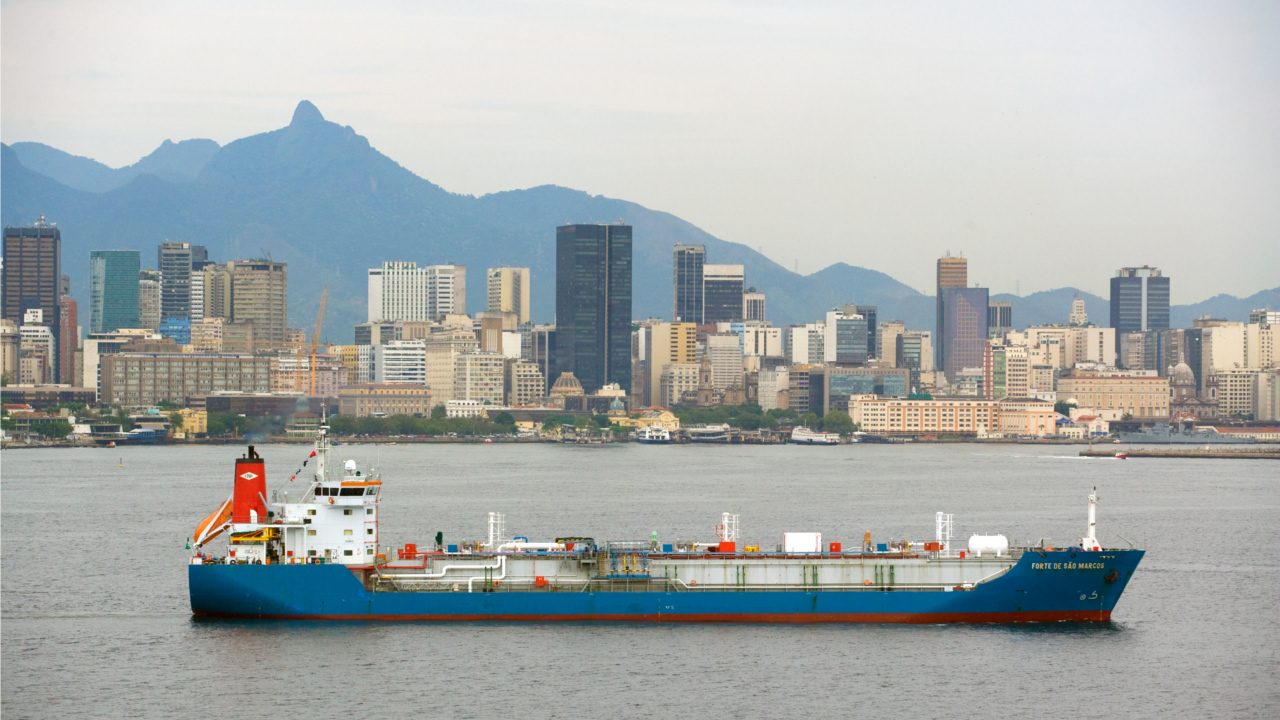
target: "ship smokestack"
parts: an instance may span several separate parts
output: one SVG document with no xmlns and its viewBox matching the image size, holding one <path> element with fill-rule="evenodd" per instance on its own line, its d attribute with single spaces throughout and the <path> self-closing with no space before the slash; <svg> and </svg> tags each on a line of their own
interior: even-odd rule
<svg viewBox="0 0 1280 720">
<path fill-rule="evenodd" d="M 236 460 L 232 515 L 232 523 L 250 523 L 254 522 L 265 523 L 268 518 L 264 500 L 266 491 L 265 460 L 257 454 L 253 446 L 249 446 L 247 455 Z"/>
</svg>

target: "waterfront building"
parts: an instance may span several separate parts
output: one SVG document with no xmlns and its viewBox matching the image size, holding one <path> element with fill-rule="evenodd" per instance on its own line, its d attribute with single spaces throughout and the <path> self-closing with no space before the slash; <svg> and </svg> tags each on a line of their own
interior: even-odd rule
<svg viewBox="0 0 1280 720">
<path fill-rule="evenodd" d="M 1054 410 L 1054 402 L 1021 397 L 1011 397 L 998 403 L 998 423 L 995 428 L 1005 435 L 1042 437 L 1057 434 L 1057 420 L 1059 416 Z"/>
<path fill-rule="evenodd" d="M 851 314 L 838 310 L 832 310 L 827 313 L 825 326 L 823 362 L 847 365 L 865 365 L 868 357 L 868 320 L 860 314 Z"/>
<path fill-rule="evenodd" d="M 943 290 L 953 288 L 968 288 L 967 259 L 962 257 L 952 257 L 949 252 L 945 256 L 937 260 L 936 279 L 936 330 L 933 336 L 935 342 L 934 357 L 930 367 L 945 369 L 945 324 L 946 310 L 945 305 L 946 297 Z"/>
<path fill-rule="evenodd" d="M 578 224 L 557 227 L 556 315 L 557 319 L 555 353 L 558 373 L 572 372 L 589 395 L 605 384 L 616 383 L 623 387 L 631 387 L 632 231 L 631 225 Z"/>
<path fill-rule="evenodd" d="M 984 288 L 947 287 L 942 289 L 943 299 L 943 313 L 941 351 L 942 364 L 940 368 L 950 380 L 964 368 L 979 368 L 983 366 L 983 352 L 988 339 L 988 290 Z"/>
<path fill-rule="evenodd" d="M 721 322 L 741 322 L 744 317 L 745 270 L 743 265 L 705 264 L 703 268 L 703 311 L 702 324 L 708 325 Z"/>
<path fill-rule="evenodd" d="M 961 435 L 978 435 L 993 432 L 998 426 L 1001 401 L 971 397 L 942 397 L 926 400 L 919 400 L 871 395 L 860 395 L 849 398 L 848 404 L 850 417 L 864 432 L 883 435 L 926 435 L 942 433 Z"/>
<path fill-rule="evenodd" d="M 743 387 L 743 354 L 740 337 L 733 333 L 715 333 L 707 336 L 706 354 L 711 368 L 711 388 L 722 391 L 732 387 Z"/>
<path fill-rule="evenodd" d="M 479 342 L 472 329 L 455 328 L 431 334 L 424 341 L 426 361 L 426 384 L 432 388 L 434 403 L 443 405 L 455 397 L 455 389 L 458 360 L 462 355 L 479 350 Z"/>
<path fill-rule="evenodd" d="M 505 358 L 499 353 L 477 350 L 459 355 L 456 360 L 453 395 L 455 400 L 474 400 L 489 405 L 502 406 L 505 386 Z"/>
<path fill-rule="evenodd" d="M 63 294 L 61 286 L 61 236 L 56 224 L 48 224 L 42 215 L 36 223 L 28 227 L 5 227 L 4 232 L 2 274 L 0 289 L 0 316 L 20 326 L 24 324 L 27 310 L 40 309 L 43 318 L 48 321 L 53 346 L 47 360 L 51 367 L 50 372 L 56 374 L 59 363 L 57 354 L 63 343 L 57 321 L 59 314 L 59 300 Z"/>
<path fill-rule="evenodd" d="M 935 355 L 932 343 L 932 333 L 928 331 L 904 331 L 897 337 L 897 344 L 898 366 L 921 372 L 933 372 L 934 368 L 933 362 Z"/>
<path fill-rule="evenodd" d="M 751 287 L 744 295 L 743 304 L 743 320 L 746 322 L 766 322 L 766 297 L 764 293 L 757 292 Z"/>
<path fill-rule="evenodd" d="M 157 248 L 157 265 L 161 279 L 160 316 L 161 321 L 171 318 L 191 318 L 191 276 L 194 262 L 207 262 L 207 249 L 203 246 L 188 243 L 165 240 Z"/>
<path fill-rule="evenodd" d="M 185 404 L 187 398 L 205 396 L 219 392 L 264 393 L 270 389 L 270 357 L 217 356 L 190 354 L 152 354 L 123 352 L 100 356 L 100 403 L 130 407 L 151 407 L 162 401 Z"/>
<path fill-rule="evenodd" d="M 487 308 L 489 312 L 513 313 L 520 324 L 530 322 L 530 296 L 531 288 L 529 268 L 498 267 L 487 270 Z"/>
<path fill-rule="evenodd" d="M 1151 371 L 1087 370 L 1076 369 L 1071 374 L 1059 377 L 1057 381 L 1057 395 L 1060 400 L 1074 403 L 1079 409 L 1116 410 L 1137 420 L 1161 419 L 1170 417 L 1170 380 Z"/>
<path fill-rule="evenodd" d="M 538 365 L 532 361 L 516 359 L 507 359 L 505 365 L 504 388 L 504 398 L 506 406 L 535 406 L 546 393 L 546 381 Z"/>
<path fill-rule="evenodd" d="M 703 323 L 703 298 L 704 268 L 706 257 L 705 247 L 700 245 L 675 245 L 673 252 L 673 304 L 672 321 L 699 324 Z"/>
<path fill-rule="evenodd" d="M 122 328 L 139 328 L 139 289 L 140 253 L 136 250 L 94 250 L 90 254 L 90 333 L 110 332 Z"/>
<path fill-rule="evenodd" d="M 907 397 L 909 393 L 910 371 L 906 369 L 853 367 L 816 366 L 810 369 L 808 376 L 809 410 L 821 416 L 832 411 L 848 412 L 850 397 L 864 395 Z"/>
<path fill-rule="evenodd" d="M 371 384 L 365 383 L 343 387 L 338 391 L 339 405 L 339 413 L 344 416 L 357 418 L 372 417 L 384 417 L 397 415 L 418 416 L 428 416 L 433 406 L 431 390 L 424 386 L 415 386 L 400 384 Z"/>
<path fill-rule="evenodd" d="M 1162 275 L 1159 269 L 1149 266 L 1120 268 L 1110 282 L 1110 326 L 1120 333 L 1165 329 L 1169 328 L 1170 279 Z"/>
<path fill-rule="evenodd" d="M 427 372 L 427 355 L 426 342 L 419 340 L 398 340 L 381 345 L 373 346 L 374 384 L 403 384 L 428 385 Z M 452 388 L 452 375 L 450 375 L 448 385 Z"/>
<path fill-rule="evenodd" d="M 1216 372 L 1217 385 L 1218 417 L 1228 418 L 1255 419 L 1255 393 L 1258 382 L 1258 376 L 1264 374 L 1261 369 L 1237 368 L 1228 370 L 1220 370 Z"/>
<path fill-rule="evenodd" d="M 123 329 L 107 333 L 90 333 L 84 342 L 83 352 L 81 356 L 82 370 L 82 382 L 85 387 L 93 388 L 96 392 L 100 392 L 100 372 L 101 356 L 118 353 L 128 344 L 135 341 L 159 341 L 164 339 L 155 331 L 137 328 Z M 178 351 L 175 344 L 174 351 Z"/>
<path fill-rule="evenodd" d="M 466 314 L 466 266 L 450 264 L 418 267 L 416 262 L 393 261 L 383 263 L 381 268 L 368 269 L 368 318 L 369 322 L 402 320 L 413 321 L 442 321 L 445 315 Z"/>
<path fill-rule="evenodd" d="M 485 416 L 485 404 L 482 400 L 476 399 L 454 399 L 448 401 L 444 404 L 446 409 L 446 417 L 451 418 L 480 418 Z"/>
</svg>

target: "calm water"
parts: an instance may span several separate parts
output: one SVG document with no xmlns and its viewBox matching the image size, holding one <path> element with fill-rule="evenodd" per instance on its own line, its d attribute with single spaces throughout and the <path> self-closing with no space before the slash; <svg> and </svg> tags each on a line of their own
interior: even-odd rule
<svg viewBox="0 0 1280 720">
<path fill-rule="evenodd" d="M 1100 493 L 1099 536 L 1105 546 L 1131 540 L 1149 551 L 1107 626 L 667 626 L 620 624 L 421 624 L 195 621 L 189 616 L 184 540 L 230 491 L 235 448 L 146 448 L 4 451 L 2 462 L 2 708 L 4 717 L 231 717 L 278 709 L 297 717 L 745 717 L 1277 717 L 1280 713 L 1280 465 L 1265 461 L 1085 460 L 1068 450 L 1019 446 L 673 447 L 343 446 L 335 452 L 363 463 L 380 458 L 386 484 L 381 521 L 383 544 L 480 537 L 488 510 L 505 511 L 509 534 L 624 539 L 709 539 L 722 510 L 740 513 L 746 539 L 771 547 L 785 530 L 822 531 L 825 539 L 856 544 L 867 529 L 877 538 L 932 539 L 934 511 L 955 512 L 958 534 L 1001 531 L 1015 539 L 1064 544 L 1085 532 L 1086 494 L 1095 483 Z M 288 477 L 310 450 L 292 446 L 264 447 L 272 488 Z"/>
</svg>

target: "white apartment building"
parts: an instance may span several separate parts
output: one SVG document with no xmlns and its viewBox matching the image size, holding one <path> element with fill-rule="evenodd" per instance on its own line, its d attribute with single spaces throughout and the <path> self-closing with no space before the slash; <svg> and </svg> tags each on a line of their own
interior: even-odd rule
<svg viewBox="0 0 1280 720">
<path fill-rule="evenodd" d="M 789 392 L 789 369 L 785 367 L 778 367 L 771 369 L 763 369 L 759 371 L 758 380 L 758 401 L 761 407 L 765 411 L 781 407 L 785 409 L 789 404 L 785 406 L 780 402 L 782 398 L 779 394 Z"/>
<path fill-rule="evenodd" d="M 373 348 L 375 346 L 365 345 L 359 345 L 357 348 L 357 361 L 356 378 L 355 382 L 362 385 L 373 384 L 376 375 L 375 368 L 375 358 Z"/>
<path fill-rule="evenodd" d="M 481 418 L 485 413 L 485 405 L 483 401 L 479 400 L 458 400 L 454 399 L 445 403 L 446 413 L 446 417 L 451 418 Z"/>
<path fill-rule="evenodd" d="M 664 407 L 671 407 L 679 403 L 682 396 L 685 392 L 698 390 L 700 369 L 699 363 L 667 363 L 661 371 L 659 397 L 655 400 Z"/>
<path fill-rule="evenodd" d="M 707 336 L 707 344 L 706 351 L 710 361 L 712 386 L 719 391 L 735 386 L 743 387 L 743 353 L 740 336 L 733 333 L 715 333 Z"/>
<path fill-rule="evenodd" d="M 782 328 L 748 324 L 742 328 L 742 347 L 744 356 L 753 357 L 776 357 L 780 358 L 784 356 L 782 337 Z"/>
<path fill-rule="evenodd" d="M 419 268 L 415 262 L 384 262 L 381 268 L 371 268 L 368 272 L 368 321 L 439 321 L 447 314 L 465 314 L 466 268 L 460 265 L 434 265 Z"/>
<path fill-rule="evenodd" d="M 1230 370 L 1221 370 L 1215 373 L 1218 384 L 1217 398 L 1218 402 L 1218 417 L 1229 418 L 1255 414 L 1255 393 L 1258 383 L 1258 376 L 1264 374 L 1260 369 L 1232 369 Z"/>
<path fill-rule="evenodd" d="M 423 385 L 427 384 L 426 344 L 420 340 L 400 340 L 373 346 L 374 382 L 378 384 L 406 384 Z"/>
<path fill-rule="evenodd" d="M 824 321 L 823 323 L 787 326 L 788 365 L 815 364 L 820 364 L 824 362 L 826 325 Z"/>
</svg>

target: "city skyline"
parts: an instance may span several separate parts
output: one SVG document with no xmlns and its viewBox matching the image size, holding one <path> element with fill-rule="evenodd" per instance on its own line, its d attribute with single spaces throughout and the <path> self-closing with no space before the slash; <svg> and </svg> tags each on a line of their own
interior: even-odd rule
<svg viewBox="0 0 1280 720">
<path fill-rule="evenodd" d="M 1005 15 L 905 8 L 743 8 L 699 7 L 695 27 L 667 38 L 668 59 L 641 69 L 608 52 L 597 68 L 576 67 L 553 40 L 564 24 L 598 30 L 624 25 L 656 32 L 691 12 L 681 8 L 520 11 L 519 34 L 487 8 L 373 8 L 340 24 L 325 10 L 311 11 L 312 24 L 247 6 L 240 11 L 270 43 L 249 44 L 242 60 L 212 74 L 232 14 L 224 9 L 128 6 L 109 12 L 88 4 L 68 15 L 40 3 L 6 5 L 3 33 L 4 141 L 39 141 L 116 166 L 136 161 L 167 139 L 210 137 L 224 144 L 273 124 L 299 97 L 310 97 L 410 170 L 453 192 L 483 194 L 550 183 L 635 202 L 685 218 L 715 236 L 760 249 L 780 265 L 810 274 L 837 261 L 874 268 L 927 292 L 931 278 L 910 257 L 959 250 L 987 269 L 977 280 L 997 294 L 1072 285 L 1102 296 L 1107 278 L 1086 271 L 1093 256 L 1104 254 L 1115 267 L 1154 261 L 1184 280 L 1172 303 L 1194 302 L 1225 291 L 1244 296 L 1272 285 L 1267 268 L 1280 264 L 1273 240 L 1280 218 L 1269 199 L 1278 195 L 1274 128 L 1280 124 L 1275 36 L 1280 17 L 1263 6 L 1145 6 L 1130 10 L 1030 8 Z M 375 51 L 343 40 L 321 55 L 303 26 L 321 33 L 379 33 Z M 460 62 L 450 83 L 420 83 L 421 68 L 479 53 L 486 62 Z M 42 40 L 24 27 L 56 27 L 66 51 L 50 57 L 32 45 Z M 580 80 L 550 88 L 526 68 L 549 66 Z M 139 36 L 166 18 L 185 33 Z M 432 42 L 389 42 L 391 34 L 427 32 Z M 476 36 L 500 26 L 495 56 Z M 933 158 L 927 175 L 905 161 L 920 153 Z M 1043 263 L 1045 247 L 1071 248 L 1055 263 Z M 815 93 L 817 79 L 855 92 Z M 615 90 L 591 93 L 605 76 Z M 370 104 L 366 92 L 391 100 Z M 1205 244 L 1220 252 L 1194 253 Z"/>
</svg>

